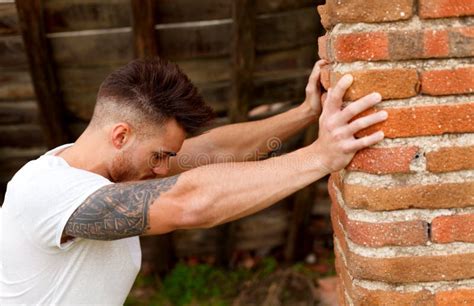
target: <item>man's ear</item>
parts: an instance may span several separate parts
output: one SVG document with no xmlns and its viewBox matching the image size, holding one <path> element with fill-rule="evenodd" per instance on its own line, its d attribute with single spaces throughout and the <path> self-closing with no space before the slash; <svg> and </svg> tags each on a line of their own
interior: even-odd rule
<svg viewBox="0 0 474 306">
<path fill-rule="evenodd" d="M 126 123 L 122 122 L 115 124 L 112 128 L 111 133 L 111 137 L 112 143 L 116 149 L 120 149 L 130 140 L 132 131 L 130 125 Z"/>
</svg>

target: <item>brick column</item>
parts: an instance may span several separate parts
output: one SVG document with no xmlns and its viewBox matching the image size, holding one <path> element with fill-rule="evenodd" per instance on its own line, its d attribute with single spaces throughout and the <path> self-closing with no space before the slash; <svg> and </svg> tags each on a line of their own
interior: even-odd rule
<svg viewBox="0 0 474 306">
<path fill-rule="evenodd" d="M 375 91 L 380 92 L 384 100 L 379 107 L 387 110 L 389 117 L 387 122 L 360 132 L 360 137 L 382 129 L 387 137 L 382 143 L 358 153 L 346 169 L 331 176 L 329 187 L 332 203 L 332 218 L 335 235 L 336 264 L 340 283 L 339 298 L 342 305 L 474 305 L 474 44 L 474 0 L 327 0 L 325 5 L 318 7 L 327 34 L 319 39 L 319 55 L 332 63 L 323 73 L 324 87 L 332 86 L 345 72 L 354 75 L 354 83 L 345 96 L 347 103 Z"/>
</svg>

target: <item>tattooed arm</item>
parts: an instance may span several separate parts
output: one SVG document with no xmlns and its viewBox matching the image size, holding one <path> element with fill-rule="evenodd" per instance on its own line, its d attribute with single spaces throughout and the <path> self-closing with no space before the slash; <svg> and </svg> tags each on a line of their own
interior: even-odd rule
<svg viewBox="0 0 474 306">
<path fill-rule="evenodd" d="M 209 165 L 193 169 L 178 176 L 162 179 L 105 186 L 90 196 L 71 217 L 66 227 L 65 233 L 70 236 L 104 240 L 109 240 L 144 234 L 161 234 L 177 229 L 210 227 L 252 214 L 269 206 L 331 172 L 338 171 L 346 166 L 357 151 L 381 141 L 384 133 L 379 132 L 357 139 L 353 136 L 359 131 L 385 120 L 388 115 L 383 110 L 354 120 L 351 119 L 380 102 L 381 98 L 378 94 L 368 95 L 351 104 L 342 110 L 342 98 L 353 79 L 344 76 L 328 94 L 320 120 L 319 138 L 313 144 L 286 155 L 255 162 L 227 163 Z"/>
<path fill-rule="evenodd" d="M 160 197 L 161 193 L 166 192 L 175 185 L 179 175 L 177 176 L 157 180 L 153 180 L 131 183 L 120 183 L 108 185 L 101 188 L 87 198 L 71 216 L 66 225 L 64 232 L 65 236 L 80 237 L 101 240 L 111 240 L 140 235 L 144 234 L 150 226 L 149 215 L 150 206 Z M 164 220 L 162 226 L 166 228 Z"/>
</svg>

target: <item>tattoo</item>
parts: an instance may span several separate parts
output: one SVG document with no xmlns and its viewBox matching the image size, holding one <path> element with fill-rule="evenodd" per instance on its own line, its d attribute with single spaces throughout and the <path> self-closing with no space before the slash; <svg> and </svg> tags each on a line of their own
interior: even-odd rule
<svg viewBox="0 0 474 306">
<path fill-rule="evenodd" d="M 171 189 L 176 183 L 179 175 L 168 178 L 129 183 L 118 183 L 102 187 L 87 198 L 72 215 L 65 227 L 65 234 L 69 236 L 100 240 L 114 240 L 143 234 L 149 227 L 149 208 L 155 200 L 157 200 L 162 193 Z"/>
</svg>

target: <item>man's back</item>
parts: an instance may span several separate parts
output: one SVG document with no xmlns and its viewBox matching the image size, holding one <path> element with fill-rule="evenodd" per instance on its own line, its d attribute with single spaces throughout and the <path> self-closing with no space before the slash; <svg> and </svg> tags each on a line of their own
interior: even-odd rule
<svg viewBox="0 0 474 306">
<path fill-rule="evenodd" d="M 0 273 L 0 304 L 103 304 L 122 305 L 134 281 L 140 267 L 141 255 L 138 237 L 134 237 L 112 241 L 98 241 L 77 238 L 73 241 L 61 243 L 61 236 L 65 225 L 71 215 L 82 202 L 92 193 L 104 186 L 110 184 L 109 180 L 96 174 L 71 167 L 62 159 L 53 155 L 59 148 L 26 165 L 14 176 L 8 185 L 4 203 L 0 213 L 0 244 L 1 248 Z"/>
</svg>

